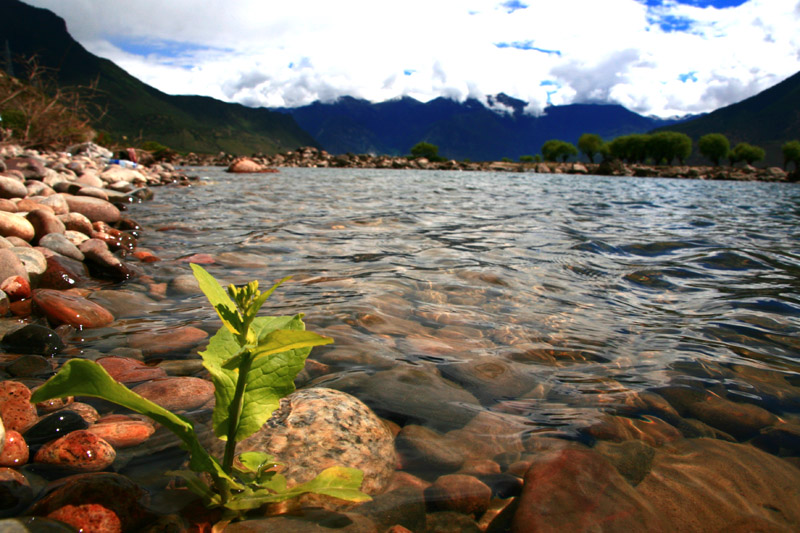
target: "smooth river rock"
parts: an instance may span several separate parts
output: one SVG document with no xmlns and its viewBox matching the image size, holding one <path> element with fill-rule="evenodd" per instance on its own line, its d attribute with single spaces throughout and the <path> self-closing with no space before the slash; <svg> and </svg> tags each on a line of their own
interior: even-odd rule
<svg viewBox="0 0 800 533">
<path fill-rule="evenodd" d="M 9 213 L 4 211 L 0 211 L 0 235 L 5 237 L 16 236 L 26 241 L 30 241 L 34 238 L 35 232 L 34 226 L 25 218 L 15 213 Z"/>
<path fill-rule="evenodd" d="M 214 385 L 209 381 L 194 377 L 168 377 L 153 380 L 134 387 L 132 390 L 138 394 L 170 411 L 187 411 L 199 408 L 214 397 Z"/>
<path fill-rule="evenodd" d="M 116 452 L 110 444 L 90 432 L 83 430 L 78 430 L 70 433 L 41 447 L 34 457 L 34 462 L 60 467 L 68 470 L 82 472 L 93 472 L 103 470 L 112 464 L 116 456 Z"/>
<path fill-rule="evenodd" d="M 343 392 L 322 388 L 310 388 L 298 390 L 281 400 L 281 406 L 261 429 L 238 445 L 237 452 L 256 451 L 270 453 L 277 461 L 286 465 L 282 473 L 286 476 L 290 486 L 310 480 L 327 467 L 341 466 L 361 469 L 365 475 L 361 490 L 369 494 L 376 494 L 382 491 L 394 471 L 396 461 L 392 435 L 376 415 L 358 399 Z"/>
<path fill-rule="evenodd" d="M 77 328 L 95 328 L 105 326 L 114 321 L 113 315 L 103 307 L 83 297 L 67 292 L 49 289 L 38 289 L 34 291 L 33 300 L 52 323 L 59 324 L 67 324 Z"/>
<path fill-rule="evenodd" d="M 31 392 L 29 388 L 22 383 L 14 381 L 7 380 L 0 382 L 0 416 L 3 420 L 3 424 L 6 430 L 14 430 L 23 434 L 38 421 L 38 416 L 34 405 L 30 402 Z"/>
<path fill-rule="evenodd" d="M 65 194 L 63 196 L 67 203 L 71 212 L 75 212 L 85 215 L 91 222 L 100 221 L 112 224 L 119 221 L 121 217 L 119 209 L 111 203 L 101 199 L 88 196 L 74 196 Z"/>
</svg>

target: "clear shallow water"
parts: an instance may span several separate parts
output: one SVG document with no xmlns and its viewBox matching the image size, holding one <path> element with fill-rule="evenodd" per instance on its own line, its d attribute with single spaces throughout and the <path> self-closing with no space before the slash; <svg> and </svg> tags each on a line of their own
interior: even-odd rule
<svg viewBox="0 0 800 533">
<path fill-rule="evenodd" d="M 799 397 L 800 369 L 800 188 L 791 185 L 517 174 L 320 169 L 285 169 L 270 175 L 229 175 L 218 169 L 199 169 L 201 184 L 188 188 L 157 188 L 155 200 L 133 207 L 130 214 L 148 228 L 139 243 L 163 258 L 147 272 L 161 282 L 188 271 L 188 264 L 172 261 L 196 253 L 210 253 L 217 261 L 207 269 L 226 284 L 260 279 L 263 285 L 290 274 L 295 278 L 271 298 L 270 314 L 306 313 L 308 328 L 336 338 L 334 346 L 315 349 L 310 357 L 325 364 L 312 373 L 313 383 L 353 392 L 383 415 L 400 423 L 417 422 L 448 430 L 454 412 L 501 411 L 525 416 L 533 431 L 548 429 L 572 435 L 622 394 L 674 383 L 703 388 L 721 387 L 734 398 L 783 412 L 787 404 L 773 405 L 740 368 L 768 370 L 765 380 L 789 383 L 788 398 Z M 203 296 L 171 298 L 133 313 L 119 332 L 197 324 L 213 332 L 218 325 Z M 384 384 L 404 378 L 389 371 L 407 366 L 444 378 L 415 390 L 428 401 L 442 401 L 447 414 L 420 407 Z M 449 385 L 469 391 L 476 401 L 454 401 L 445 394 Z"/>
</svg>

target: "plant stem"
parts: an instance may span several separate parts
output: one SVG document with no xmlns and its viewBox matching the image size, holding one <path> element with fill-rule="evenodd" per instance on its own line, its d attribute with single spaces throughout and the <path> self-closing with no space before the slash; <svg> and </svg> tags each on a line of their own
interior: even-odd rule
<svg viewBox="0 0 800 533">
<path fill-rule="evenodd" d="M 236 437 L 238 430 L 239 422 L 242 410 L 247 377 L 253 361 L 253 355 L 249 350 L 244 354 L 240 368 L 233 398 L 229 407 L 228 431 L 222 467 L 225 472 L 231 474 L 236 444 Z"/>
</svg>

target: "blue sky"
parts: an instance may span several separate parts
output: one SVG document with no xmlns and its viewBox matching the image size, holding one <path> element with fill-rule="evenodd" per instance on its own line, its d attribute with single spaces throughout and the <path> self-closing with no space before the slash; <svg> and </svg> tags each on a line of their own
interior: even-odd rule
<svg viewBox="0 0 800 533">
<path fill-rule="evenodd" d="M 442 95 L 453 99 L 480 98 L 502 92 L 528 102 L 527 111 L 538 114 L 549 104 L 588 102 L 619 103 L 638 113 L 667 116 L 710 111 L 756 94 L 800 70 L 800 0 L 415 0 L 358 0 L 283 2 L 272 0 L 135 0 L 23 0 L 50 9 L 66 20 L 70 33 L 90 51 L 111 60 L 145 82 L 171 94 L 201 94 L 254 106 L 296 106 L 346 95 L 377 101 L 408 95 L 425 101 Z"/>
</svg>

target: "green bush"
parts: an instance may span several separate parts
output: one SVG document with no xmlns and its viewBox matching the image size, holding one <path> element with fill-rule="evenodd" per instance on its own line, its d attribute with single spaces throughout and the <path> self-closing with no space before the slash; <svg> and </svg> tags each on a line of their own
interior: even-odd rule
<svg viewBox="0 0 800 533">
<path fill-rule="evenodd" d="M 560 160 L 565 163 L 569 157 L 578 155 L 578 149 L 572 144 L 561 140 L 553 139 L 545 142 L 541 149 L 542 155 L 546 161 L 556 161 Z"/>
<path fill-rule="evenodd" d="M 728 155 L 730 151 L 730 145 L 729 141 L 725 135 L 718 133 L 711 133 L 701 137 L 698 142 L 698 148 L 701 154 L 710 160 L 711 160 L 714 166 L 718 166 L 720 160 Z"/>
<path fill-rule="evenodd" d="M 787 169 L 789 163 L 793 162 L 795 166 L 795 171 L 800 170 L 800 140 L 793 140 L 786 143 L 782 146 L 782 152 L 784 160 L 784 168 Z"/>
<path fill-rule="evenodd" d="M 731 153 L 730 158 L 732 163 L 742 161 L 746 162 L 749 166 L 758 161 L 763 160 L 766 154 L 763 148 L 743 142 L 736 145 Z"/>
<path fill-rule="evenodd" d="M 599 135 L 587 133 L 585 133 L 578 139 L 578 147 L 582 153 L 584 153 L 589 160 L 590 163 L 594 163 L 594 156 L 602 151 L 604 144 L 603 140 Z"/>
<path fill-rule="evenodd" d="M 416 159 L 419 158 L 425 158 L 432 162 L 439 162 L 446 160 L 438 154 L 439 148 L 435 145 L 424 141 L 418 143 L 412 147 L 410 151 L 412 158 Z"/>
</svg>

